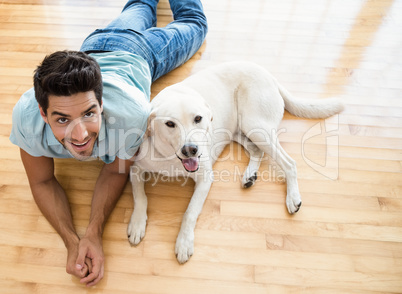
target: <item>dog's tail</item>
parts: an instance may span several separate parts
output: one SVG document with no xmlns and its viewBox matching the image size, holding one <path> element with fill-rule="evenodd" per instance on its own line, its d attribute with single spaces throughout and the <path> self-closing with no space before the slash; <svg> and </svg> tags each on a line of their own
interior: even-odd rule
<svg viewBox="0 0 402 294">
<path fill-rule="evenodd" d="M 319 100 L 313 99 L 304 99 L 294 98 L 283 86 L 278 83 L 279 91 L 284 100 L 285 104 L 285 109 L 294 115 L 299 117 L 315 119 L 322 118 L 326 118 L 331 116 L 340 112 L 344 109 L 344 106 L 340 99 L 336 98 L 331 98 Z"/>
</svg>

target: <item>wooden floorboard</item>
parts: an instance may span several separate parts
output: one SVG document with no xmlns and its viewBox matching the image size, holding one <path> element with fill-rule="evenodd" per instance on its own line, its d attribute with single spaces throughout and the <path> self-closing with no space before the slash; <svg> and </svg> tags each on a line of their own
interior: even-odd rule
<svg viewBox="0 0 402 294">
<path fill-rule="evenodd" d="M 361 294 L 402 293 L 402 0 L 346 0 L 332 1 L 202 0 L 209 23 L 209 32 L 203 47 L 187 63 L 152 84 L 152 98 L 164 88 L 210 66 L 231 60 L 248 60 L 262 65 L 296 96 L 320 99 L 333 96 L 339 96 L 346 105 L 345 112 L 325 121 L 302 119 L 286 113 L 280 127 L 279 138 L 283 147 L 297 161 L 299 185 L 304 203 L 299 213 L 289 216 L 285 206 L 286 189 L 282 171 L 268 158 L 264 159 L 257 184 L 248 190 L 240 189 L 241 177 L 247 165 L 248 157 L 239 145 L 234 143 L 228 146 L 215 166 L 216 177 L 195 230 L 195 254 L 186 265 L 179 265 L 173 252 L 182 217 L 191 197 L 194 183 L 183 179 L 166 181 L 155 176 L 150 178 L 146 188 L 149 199 L 147 232 L 143 243 L 132 248 L 127 241 L 126 230 L 133 208 L 130 182 L 126 187 L 106 226 L 104 235 L 105 277 L 95 288 L 87 289 L 65 271 L 66 253 L 62 240 L 42 215 L 33 200 L 18 150 L 8 139 L 12 123 L 12 110 L 19 97 L 32 86 L 32 72 L 45 55 L 57 50 L 78 50 L 83 39 L 95 29 L 104 26 L 119 13 L 126 1 L 86 0 L 57 1 L 51 0 L 0 0 L 0 293 L 251 293 L 352 293 Z M 92 193 L 102 163 L 70 160 L 56 160 L 56 175 L 69 196 L 75 225 L 79 234 L 83 234 L 88 223 Z M 167 0 L 161 0 L 158 9 L 158 26 L 164 26 L 172 20 Z"/>
</svg>

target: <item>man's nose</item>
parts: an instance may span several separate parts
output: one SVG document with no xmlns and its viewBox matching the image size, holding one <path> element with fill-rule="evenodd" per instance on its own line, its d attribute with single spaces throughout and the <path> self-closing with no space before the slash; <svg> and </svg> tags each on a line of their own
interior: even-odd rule
<svg viewBox="0 0 402 294">
<path fill-rule="evenodd" d="M 73 141 L 82 142 L 88 137 L 88 132 L 86 127 L 84 123 L 80 120 L 73 126 L 73 127 L 71 135 L 71 138 Z"/>
</svg>

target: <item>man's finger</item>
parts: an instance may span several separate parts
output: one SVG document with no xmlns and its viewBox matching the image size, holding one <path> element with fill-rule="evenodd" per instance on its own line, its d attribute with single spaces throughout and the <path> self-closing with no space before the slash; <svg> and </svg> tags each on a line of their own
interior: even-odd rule
<svg viewBox="0 0 402 294">
<path fill-rule="evenodd" d="M 67 273 L 77 277 L 78 278 L 82 278 L 86 276 L 88 271 L 88 270 L 87 266 L 83 267 L 85 268 L 77 269 L 77 267 L 73 266 L 74 267 L 70 267 L 70 269 L 67 269 Z"/>
<path fill-rule="evenodd" d="M 95 280 L 87 284 L 86 286 L 89 287 L 96 285 L 103 277 L 104 275 L 104 268 L 102 267 L 99 275 Z"/>
<path fill-rule="evenodd" d="M 80 280 L 81 283 L 83 284 L 87 284 L 95 280 L 98 276 L 94 274 L 96 273 L 93 272 L 91 273 L 86 277 Z"/>
<path fill-rule="evenodd" d="M 90 258 L 86 257 L 85 259 L 85 263 L 88 268 L 88 274 L 92 273 L 93 269 L 92 260 Z"/>
<path fill-rule="evenodd" d="M 75 265 L 77 270 L 82 271 L 85 267 L 85 260 L 87 252 L 86 248 L 84 247 L 79 246 L 79 250 L 77 259 L 76 260 L 76 265 Z"/>
<path fill-rule="evenodd" d="M 92 265 L 92 272 L 86 277 L 80 280 L 82 281 L 79 282 L 87 284 L 95 281 L 100 275 L 101 270 L 103 267 L 100 262 L 95 262 L 97 261 L 92 260 L 93 264 Z"/>
</svg>

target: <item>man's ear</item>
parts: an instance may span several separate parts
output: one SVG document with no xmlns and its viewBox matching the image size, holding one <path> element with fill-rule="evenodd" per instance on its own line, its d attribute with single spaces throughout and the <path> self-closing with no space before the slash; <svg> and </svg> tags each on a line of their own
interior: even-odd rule
<svg viewBox="0 0 402 294">
<path fill-rule="evenodd" d="M 156 116 L 156 115 L 155 111 L 152 111 L 149 116 L 148 119 L 147 125 L 147 129 L 145 134 L 148 138 L 149 137 L 153 135 L 152 129 L 153 131 L 153 120 Z"/>
<path fill-rule="evenodd" d="M 45 123 L 49 124 L 47 117 L 44 111 L 40 105 L 37 106 L 39 106 L 40 114 L 43 119 L 45 122 Z"/>
</svg>

